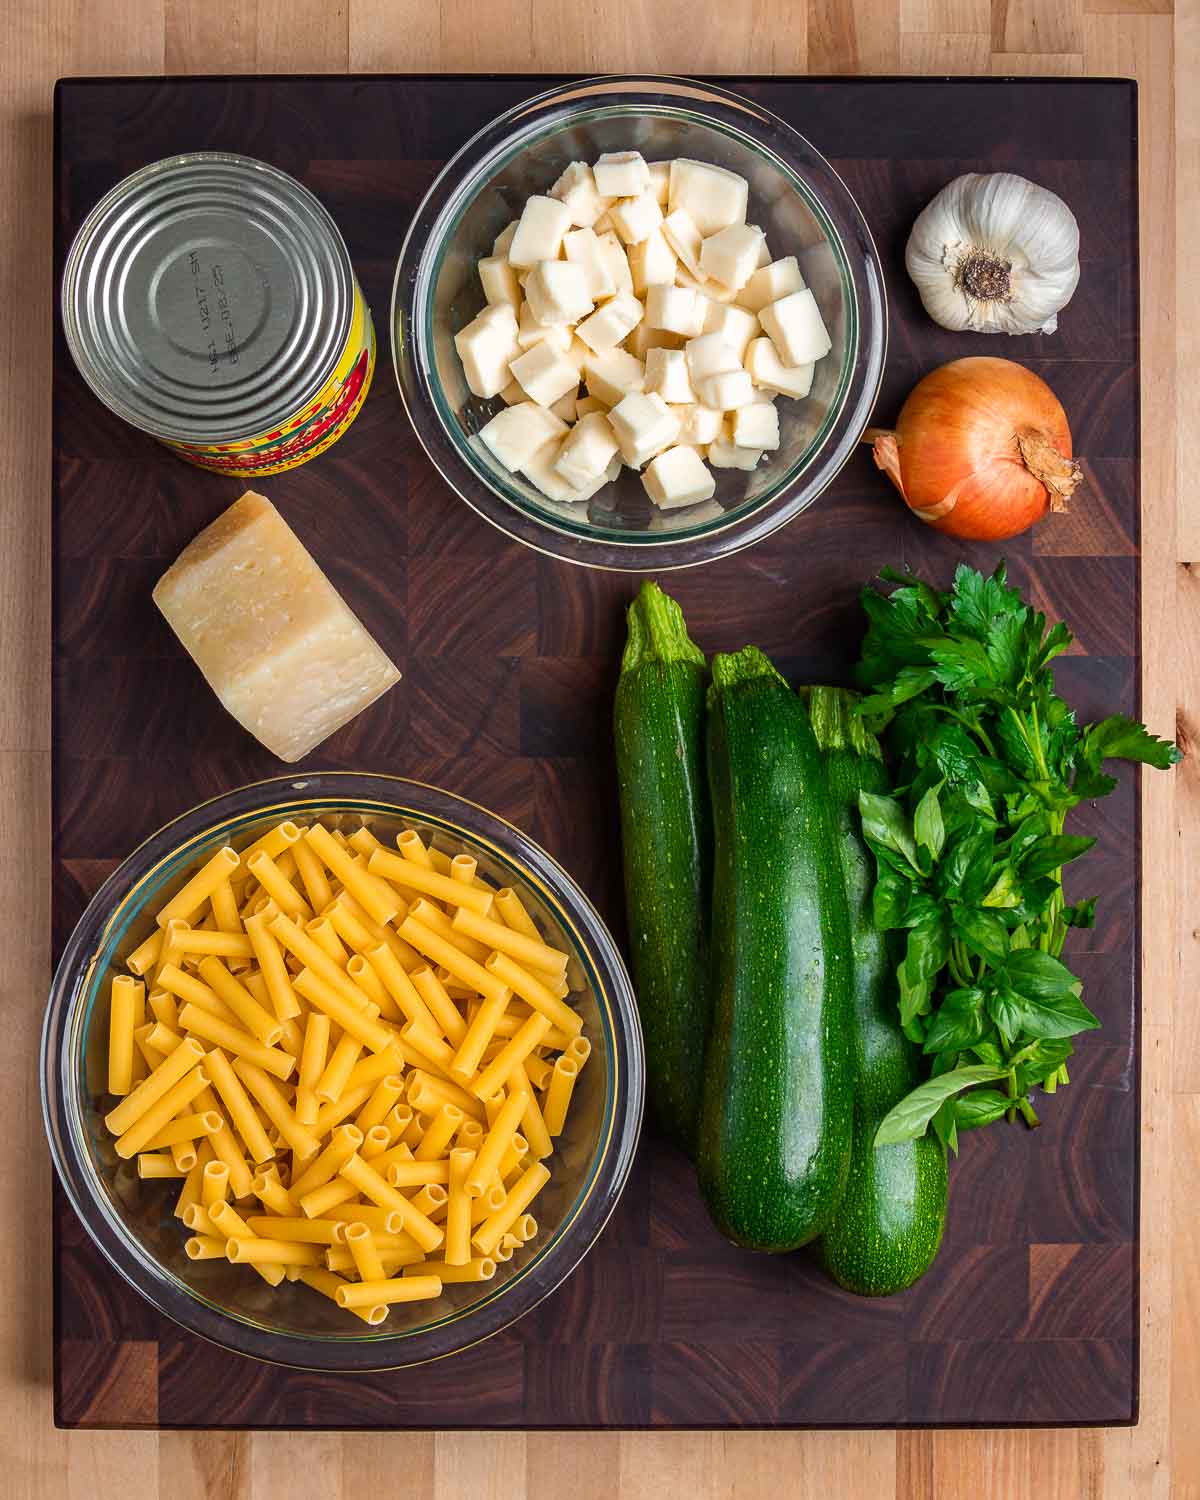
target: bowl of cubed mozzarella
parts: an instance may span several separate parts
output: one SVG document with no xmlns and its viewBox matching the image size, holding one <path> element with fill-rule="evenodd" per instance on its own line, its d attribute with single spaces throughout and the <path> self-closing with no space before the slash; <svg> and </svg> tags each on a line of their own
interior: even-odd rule
<svg viewBox="0 0 1200 1500">
<path fill-rule="evenodd" d="M 505 534 L 548 554 L 583 565 L 637 571 L 697 565 L 755 544 L 812 504 L 844 465 L 867 425 L 882 375 L 887 341 L 886 297 L 880 264 L 867 223 L 841 176 L 805 137 L 749 97 L 685 79 L 617 77 L 586 80 L 542 94 L 509 110 L 468 141 L 437 178 L 410 225 L 396 268 L 391 313 L 394 364 L 404 404 L 427 455 L 457 495 Z"/>
</svg>

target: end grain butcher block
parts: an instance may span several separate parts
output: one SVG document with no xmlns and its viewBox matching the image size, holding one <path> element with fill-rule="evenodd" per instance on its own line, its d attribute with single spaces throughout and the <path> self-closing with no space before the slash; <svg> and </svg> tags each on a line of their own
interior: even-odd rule
<svg viewBox="0 0 1200 1500">
<path fill-rule="evenodd" d="M 722 1427 L 1127 1423 L 1137 1416 L 1138 828 L 1136 775 L 1098 810 L 1080 808 L 1075 828 L 1099 837 L 1087 871 L 1104 917 L 1094 933 L 1073 932 L 1071 957 L 1104 1028 L 1086 1036 L 1041 1131 L 995 1128 L 967 1138 L 953 1174 L 947 1243 L 929 1276 L 904 1296 L 869 1302 L 836 1290 L 806 1254 L 762 1258 L 725 1245 L 706 1219 L 685 1161 L 647 1130 L 632 1180 L 601 1242 L 565 1286 L 521 1323 L 476 1349 L 419 1370 L 340 1378 L 271 1369 L 211 1347 L 160 1317 L 111 1271 L 56 1192 L 56 1412 L 65 1426 Z M 65 81 L 56 96 L 57 269 L 86 210 L 117 180 L 145 162 L 187 149 L 234 150 L 272 161 L 312 187 L 340 224 L 375 316 L 383 357 L 363 415 L 328 455 L 262 484 L 405 679 L 302 764 L 408 774 L 477 799 L 530 831 L 580 880 L 618 933 L 623 931 L 609 716 L 631 578 L 572 568 L 504 540 L 446 490 L 410 431 L 385 358 L 391 274 L 408 221 L 441 164 L 484 122 L 552 81 L 538 78 L 342 78 Z M 1137 713 L 1139 588 L 1136 99 L 1132 83 L 1079 80 L 754 79 L 730 82 L 803 130 L 842 172 L 876 235 L 889 283 L 891 350 L 878 418 L 889 421 L 919 375 L 948 359 L 976 352 L 1020 357 L 1047 380 L 1066 406 L 1087 477 L 1072 513 L 1006 545 L 1012 577 L 1049 615 L 1066 617 L 1079 638 L 1058 679 L 1080 714 Z M 102 876 L 164 820 L 213 795 L 281 768 L 224 713 L 151 605 L 151 587 L 183 545 L 241 493 L 240 481 L 197 473 L 108 414 L 75 373 L 59 331 L 54 376 L 54 932 L 58 950 Z M 756 642 L 800 680 L 846 673 L 861 629 L 856 592 L 881 566 L 910 564 L 945 582 L 958 558 L 991 567 L 997 549 L 961 546 L 914 523 L 863 450 L 808 513 L 755 549 L 671 580 L 696 638 L 709 651 Z M 903 272 L 903 243 L 916 212 L 955 174 L 1004 168 L 1059 192 L 1080 219 L 1083 279 L 1054 336 L 1013 340 L 944 333 L 929 322 Z"/>
</svg>

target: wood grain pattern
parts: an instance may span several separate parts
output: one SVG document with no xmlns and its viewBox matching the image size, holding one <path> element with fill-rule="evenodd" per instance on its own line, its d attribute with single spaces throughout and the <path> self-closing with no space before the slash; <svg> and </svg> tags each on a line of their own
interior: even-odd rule
<svg viewBox="0 0 1200 1500">
<path fill-rule="evenodd" d="M 835 1494 L 949 1500 L 985 1493 L 1097 1497 L 1200 1496 L 1195 1410 L 1200 1333 L 1185 1311 L 1200 1306 L 1200 1267 L 1185 1255 L 1199 1182 L 1200 1130 L 1175 1136 L 1173 1113 L 1188 1118 L 1199 1074 L 1174 1071 L 1176 1028 L 1192 1025 L 1194 1001 L 1176 982 L 1176 962 L 1198 973 L 1196 863 L 1177 874 L 1177 852 L 1200 834 L 1200 787 L 1149 777 L 1144 783 L 1143 995 L 1160 1019 L 1143 1029 L 1142 1420 L 1136 1430 L 804 1435 L 800 1447 L 781 1434 L 530 1435 L 503 1472 L 509 1495 L 546 1494 L 545 1475 L 562 1473 L 579 1500 L 688 1494 L 698 1500 L 789 1493 L 803 1500 Z M 0 302 L 0 338 L 7 366 L 28 372 L 0 393 L 9 441 L 0 448 L 0 559 L 0 674 L 7 705 L 0 756 L 0 818 L 15 850 L 48 850 L 49 728 L 48 607 L 50 83 L 62 73 L 261 70 L 283 67 L 285 58 L 257 45 L 258 13 L 296 14 L 280 0 L 62 0 L 47 0 L 10 15 L 0 85 L 0 176 L 8 201 L 24 206 L 2 222 L 5 277 L 20 275 L 21 295 Z M 1143 147 L 1142 272 L 1157 294 L 1143 298 L 1143 445 L 1156 482 L 1143 484 L 1143 712 L 1160 734 L 1181 718 L 1181 740 L 1195 747 L 1200 721 L 1200 676 L 1179 642 L 1200 640 L 1200 614 L 1187 566 L 1200 555 L 1200 508 L 1189 480 L 1200 427 L 1200 398 L 1194 380 L 1196 241 L 1200 234 L 1200 98 L 1193 84 L 1200 53 L 1200 6 L 1193 0 L 1088 0 L 1083 72 L 1139 79 Z M 0 1302 L 0 1386 L 7 1418 L 0 1444 L 6 1480 L 23 1500 L 102 1492 L 85 1481 L 103 1465 L 108 1492 L 207 1500 L 275 1500 L 286 1492 L 247 1460 L 266 1435 L 54 1433 L 50 1423 L 48 1167 L 31 1090 L 40 1007 L 27 999 L 45 991 L 49 951 L 47 890 L 22 853 L 0 857 L 0 908 L 13 915 L 4 997 L 14 1043 L 0 1058 L 0 1120 L 22 1170 L 0 1173 L 0 1208 L 19 1236 Z M 596 12 L 557 0 L 536 7 L 437 7 L 411 0 L 352 0 L 347 52 L 324 43 L 323 67 L 389 70 L 495 66 L 493 47 L 517 30 L 544 67 L 580 72 L 662 66 L 679 26 L 648 0 L 625 0 Z M 761 25 L 742 27 L 740 7 L 696 0 L 685 68 L 720 67 L 735 51 L 749 69 L 821 67 L 805 40 L 822 5 L 770 4 Z M 423 1496 L 456 1497 L 460 1454 L 491 1449 L 489 1435 L 442 1434 L 435 1440 L 414 1435 L 342 1437 L 344 1497 L 363 1451 L 387 1455 L 389 1488 L 406 1494 L 410 1458 Z M 970 33 L 914 33 L 894 0 L 870 7 L 888 41 L 874 62 L 885 71 L 906 71 L 918 49 L 947 60 L 930 71 L 1017 71 L 1012 54 L 992 53 L 988 16 Z M 1030 62 L 1051 72 L 1056 59 L 1040 52 Z M 1178 221 L 1167 190 L 1178 180 Z"/>
<path fill-rule="evenodd" d="M 632 1180 L 603 1239 L 569 1283 L 520 1324 L 485 1345 L 423 1370 L 347 1378 L 266 1370 L 173 1330 L 112 1277 L 59 1199 L 57 1414 L 65 1425 L 655 1428 L 1127 1422 L 1136 1414 L 1137 1134 L 1137 803 L 1134 778 L 1077 824 L 1099 840 L 1085 877 L 1102 896 L 1103 926 L 1075 942 L 1104 1031 L 1085 1040 L 1044 1132 L 993 1131 L 969 1141 L 954 1177 L 947 1247 L 931 1274 L 904 1297 L 868 1302 L 832 1288 L 809 1256 L 753 1258 L 724 1243 L 706 1220 L 687 1163 L 649 1132 Z M 570 568 L 496 537 L 431 476 L 387 378 L 380 378 L 352 432 L 321 462 L 262 483 L 406 674 L 406 684 L 317 751 L 312 764 L 387 769 L 446 784 L 525 824 L 580 880 L 616 931 L 622 924 L 608 721 L 630 578 Z M 1100 493 L 1095 516 L 1042 553 L 1027 536 L 1007 547 L 1013 576 L 1048 614 L 1069 618 L 1079 637 L 1061 676 L 1081 714 L 1136 708 L 1138 655 L 1137 348 L 1133 309 L 1118 291 L 1135 266 L 1133 93 L 1125 84 L 748 80 L 741 87 L 818 138 L 857 195 L 885 256 L 893 334 L 879 411 L 886 417 L 925 368 L 989 344 L 932 328 L 899 266 L 907 224 L 940 184 L 976 160 L 1001 160 L 1069 196 L 1091 238 L 1083 286 L 1058 339 L 1029 339 L 1026 356 L 1063 399 Z M 99 412 L 59 341 L 55 361 L 55 935 L 63 937 L 110 860 L 212 787 L 271 774 L 272 759 L 222 716 L 148 600 L 152 578 L 241 485 L 192 473 L 157 446 Z M 59 89 L 57 259 L 95 196 L 137 164 L 183 147 L 241 149 L 286 164 L 321 193 L 345 232 L 370 304 L 385 308 L 394 247 L 437 159 L 537 83 L 525 78 L 72 83 Z M 964 549 L 911 523 L 862 451 L 813 510 L 758 548 L 673 581 L 697 639 L 711 651 L 754 639 L 800 679 L 844 675 L 860 630 L 856 590 L 885 563 L 909 563 L 945 580 Z M 878 154 L 878 121 L 905 119 L 905 160 Z M 977 546 L 964 555 L 989 568 L 999 551 Z M 394 172 L 387 150 L 418 166 Z M 311 1467 L 331 1462 L 319 1443 Z"/>
</svg>

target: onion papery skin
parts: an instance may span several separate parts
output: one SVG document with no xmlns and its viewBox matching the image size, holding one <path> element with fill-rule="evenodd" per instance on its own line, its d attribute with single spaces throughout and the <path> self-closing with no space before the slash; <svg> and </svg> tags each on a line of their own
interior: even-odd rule
<svg viewBox="0 0 1200 1500">
<path fill-rule="evenodd" d="M 872 433 L 876 463 L 887 473 L 916 516 L 946 534 L 970 540 L 1004 540 L 1023 532 L 1052 510 L 1062 511 L 1082 475 L 1073 453 L 1069 424 L 1061 403 L 1042 379 L 1018 363 L 995 357 L 969 357 L 946 364 L 923 378 L 907 398 L 893 431 Z"/>
</svg>

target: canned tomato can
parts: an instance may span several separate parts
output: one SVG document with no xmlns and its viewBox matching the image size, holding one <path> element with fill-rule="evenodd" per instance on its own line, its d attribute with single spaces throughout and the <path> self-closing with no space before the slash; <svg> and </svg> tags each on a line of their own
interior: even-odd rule
<svg viewBox="0 0 1200 1500">
<path fill-rule="evenodd" d="M 305 186 L 269 164 L 232 153 L 183 154 L 148 165 L 117 184 L 91 211 L 70 247 L 61 287 L 62 316 L 69 349 L 84 379 L 108 409 L 199 467 L 243 477 L 277 473 L 304 463 L 334 444 L 358 414 L 370 384 L 376 355 L 373 324 L 342 237 L 329 213 Z"/>
</svg>

